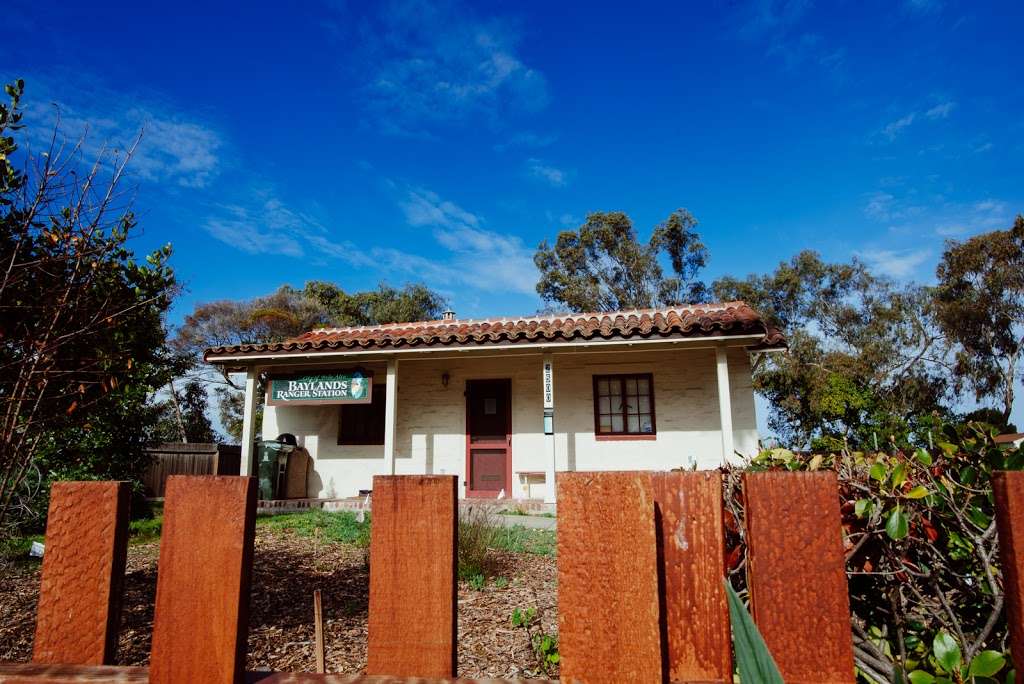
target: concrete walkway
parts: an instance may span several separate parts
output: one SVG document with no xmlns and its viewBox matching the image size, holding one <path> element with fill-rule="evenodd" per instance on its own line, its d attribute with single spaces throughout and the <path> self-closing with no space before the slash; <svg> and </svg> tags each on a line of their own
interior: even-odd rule
<svg viewBox="0 0 1024 684">
<path fill-rule="evenodd" d="M 533 529 L 555 529 L 557 519 L 553 517 L 525 515 L 507 515 L 497 514 L 492 517 L 496 523 L 503 526 L 510 527 L 520 526 Z"/>
</svg>

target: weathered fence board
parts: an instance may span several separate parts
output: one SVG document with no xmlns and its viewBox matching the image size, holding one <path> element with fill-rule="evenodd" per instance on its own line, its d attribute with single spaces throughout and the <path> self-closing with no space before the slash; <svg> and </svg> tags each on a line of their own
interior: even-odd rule
<svg viewBox="0 0 1024 684">
<path fill-rule="evenodd" d="M 200 477 L 170 476 L 168 480 L 159 560 L 150 672 L 152 683 L 163 684 L 197 681 L 228 684 L 242 681 L 245 662 L 256 500 L 256 480 L 248 477 Z"/>
<path fill-rule="evenodd" d="M 744 474 L 744 483 L 748 576 L 753 616 L 787 684 L 846 684 L 854 681 L 852 640 L 836 475 L 831 472 L 802 473 L 765 472 Z"/>
<path fill-rule="evenodd" d="M 562 680 L 592 683 L 633 681 L 655 682 L 663 679 L 663 663 L 659 625 L 658 574 L 653 491 L 650 473 L 605 472 L 601 473 L 559 473 L 557 480 L 559 509 L 557 526 L 559 611 L 559 645 Z"/>
<path fill-rule="evenodd" d="M 375 476 L 373 483 L 367 673 L 398 676 L 453 677 L 456 669 L 456 592 L 457 478 L 453 476 Z"/>
<path fill-rule="evenodd" d="M 669 680 L 676 682 L 732 682 L 732 666 L 728 609 L 723 580 L 725 571 L 722 507 L 722 478 L 719 472 L 655 473 L 651 475 L 658 531 L 659 570 L 662 578 L 660 590 L 663 637 Z"/>
<path fill-rule="evenodd" d="M 38 663 L 73 663 L 98 665 L 112 663 L 115 659 L 126 557 L 129 510 L 129 487 L 125 482 L 57 482 L 52 485 L 37 615 L 33 660 Z"/>
<path fill-rule="evenodd" d="M 173 475 L 239 475 L 241 447 L 236 445 L 205 443 L 180 443 L 172 442 L 160 444 L 145 451 L 154 460 L 143 475 L 142 480 L 148 496 L 161 497 L 165 495 L 166 478 Z"/>
<path fill-rule="evenodd" d="M 993 478 L 993 487 L 996 506 L 996 516 L 1003 577 L 1003 585 L 1006 596 L 1007 618 L 1010 634 L 1010 648 L 1017 674 L 1016 678 L 1017 684 L 1024 684 L 1024 472 L 996 472 Z"/>
</svg>

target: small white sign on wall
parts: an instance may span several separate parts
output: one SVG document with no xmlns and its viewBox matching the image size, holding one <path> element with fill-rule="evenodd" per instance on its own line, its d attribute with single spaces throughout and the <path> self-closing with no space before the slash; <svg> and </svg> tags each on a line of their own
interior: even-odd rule
<svg viewBox="0 0 1024 684">
<path fill-rule="evenodd" d="M 550 358 L 546 358 L 543 363 L 543 408 L 554 408 L 553 383 L 553 362 Z"/>
</svg>

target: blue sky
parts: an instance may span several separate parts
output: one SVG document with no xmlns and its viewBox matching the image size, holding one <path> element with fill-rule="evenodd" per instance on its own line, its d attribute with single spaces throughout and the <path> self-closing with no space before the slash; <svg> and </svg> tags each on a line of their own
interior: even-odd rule
<svg viewBox="0 0 1024 684">
<path fill-rule="evenodd" d="M 283 283 L 327 278 L 350 290 L 420 279 L 443 292 L 461 316 L 531 313 L 539 307 L 531 256 L 536 245 L 596 210 L 623 210 L 632 216 L 642 236 L 678 206 L 694 213 L 712 254 L 708 277 L 768 270 L 801 249 L 812 248 L 837 261 L 857 255 L 891 277 L 930 280 L 944 240 L 1007 226 L 1024 207 L 1024 110 L 1019 29 L 1024 8 L 1019 2 L 981 3 L 929 0 L 895 2 L 515 3 L 324 2 L 260 3 L 53 3 L 7 0 L 0 78 L 26 77 L 29 119 L 39 145 L 57 102 L 71 134 L 90 121 L 90 144 L 124 145 L 142 126 L 146 131 L 132 169 L 143 233 L 135 245 L 140 251 L 171 240 L 176 270 L 188 289 L 173 313 L 177 321 L 198 302 L 263 294 Z"/>
</svg>

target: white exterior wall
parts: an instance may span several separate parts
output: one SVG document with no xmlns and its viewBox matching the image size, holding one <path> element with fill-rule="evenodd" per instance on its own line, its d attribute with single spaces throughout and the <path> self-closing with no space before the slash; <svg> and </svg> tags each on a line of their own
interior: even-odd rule
<svg viewBox="0 0 1024 684">
<path fill-rule="evenodd" d="M 721 463 L 721 443 L 714 349 L 675 349 L 649 352 L 565 353 L 554 355 L 556 469 L 560 470 L 664 470 L 681 467 L 717 468 Z M 403 358 L 398 369 L 398 403 L 395 464 L 397 474 L 459 474 L 460 492 L 465 493 L 466 461 L 466 410 L 464 393 L 467 379 L 510 378 L 512 387 L 512 491 L 506 493 L 515 499 L 528 496 L 522 472 L 545 472 L 540 355 L 479 358 L 433 359 L 427 354 L 415 359 Z M 262 435 L 267 440 L 286 432 L 294 434 L 315 460 L 309 484 L 310 495 L 324 498 L 347 497 L 372 487 L 372 476 L 385 473 L 384 446 L 338 446 L 337 438 L 339 406 L 265 407 Z M 593 374 L 653 373 L 657 432 L 655 440 L 602 441 L 594 438 Z M 758 440 L 748 352 L 741 349 L 728 350 L 735 449 L 748 456 L 756 453 Z M 384 381 L 383 364 L 369 364 L 378 385 Z M 531 488 L 534 499 L 543 496 L 543 486 Z M 450 376 L 448 388 L 442 386 L 441 377 L 446 371 Z"/>
</svg>

